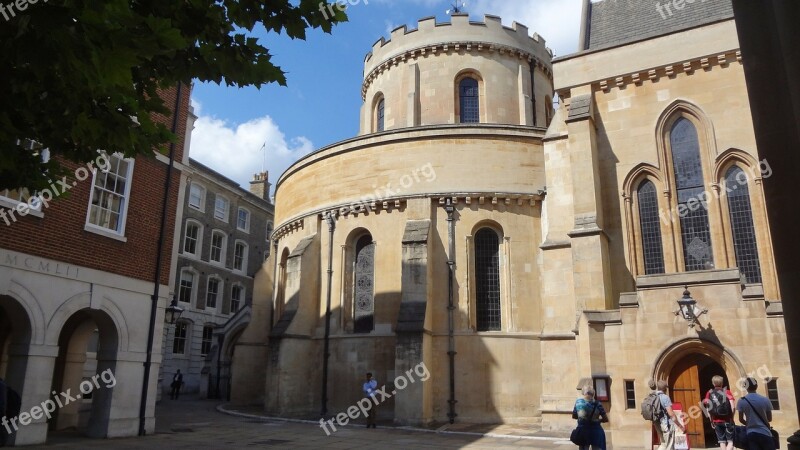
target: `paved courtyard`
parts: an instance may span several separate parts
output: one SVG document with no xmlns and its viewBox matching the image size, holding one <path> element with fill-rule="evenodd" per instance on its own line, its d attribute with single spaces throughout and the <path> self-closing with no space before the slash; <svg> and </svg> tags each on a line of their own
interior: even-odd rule
<svg viewBox="0 0 800 450">
<path fill-rule="evenodd" d="M 478 434 L 458 434 L 417 431 L 395 428 L 387 424 L 376 429 L 366 429 L 361 425 L 347 426 L 329 436 L 317 425 L 306 423 L 292 423 L 229 415 L 217 411 L 218 401 L 200 400 L 188 398 L 175 401 L 163 400 L 157 407 L 157 425 L 155 434 L 141 438 L 131 438 L 107 440 L 88 439 L 69 433 L 52 433 L 47 445 L 27 448 L 71 448 L 158 449 L 223 448 L 254 448 L 265 447 L 279 449 L 422 449 L 447 448 L 490 449 L 495 450 L 517 448 L 550 449 L 573 449 L 572 444 L 562 439 L 542 437 L 522 436 L 515 438 L 486 437 Z"/>
</svg>

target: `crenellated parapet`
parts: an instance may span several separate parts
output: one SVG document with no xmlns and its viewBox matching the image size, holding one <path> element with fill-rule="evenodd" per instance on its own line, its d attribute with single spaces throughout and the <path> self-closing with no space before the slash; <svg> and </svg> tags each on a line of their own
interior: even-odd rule
<svg viewBox="0 0 800 450">
<path fill-rule="evenodd" d="M 511 27 L 503 26 L 500 17 L 485 14 L 483 22 L 470 21 L 467 14 L 452 15 L 451 22 L 437 23 L 435 17 L 430 17 L 419 20 L 416 29 L 410 29 L 404 25 L 393 30 L 389 40 L 382 38 L 375 43 L 371 52 L 366 55 L 362 93 L 364 98 L 374 80 L 382 74 L 396 66 L 427 57 L 463 53 L 480 53 L 512 56 L 532 64 L 552 80 L 552 51 L 546 47 L 545 39 L 535 33 L 531 35 L 527 26 L 514 22 Z"/>
</svg>

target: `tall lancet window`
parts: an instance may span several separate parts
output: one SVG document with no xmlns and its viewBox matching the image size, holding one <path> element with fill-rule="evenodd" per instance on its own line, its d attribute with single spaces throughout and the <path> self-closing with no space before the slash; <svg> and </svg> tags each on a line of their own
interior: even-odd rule
<svg viewBox="0 0 800 450">
<path fill-rule="evenodd" d="M 367 234 L 358 239 L 356 243 L 355 254 L 354 281 L 354 333 L 370 333 L 374 328 L 374 262 L 375 246 L 371 235 Z"/>
<path fill-rule="evenodd" d="M 641 231 L 641 241 L 645 275 L 657 274 L 665 273 L 662 242 L 657 194 L 655 186 L 652 181 L 646 180 L 640 184 L 637 192 L 637 196 Z"/>
<path fill-rule="evenodd" d="M 692 122 L 684 118 L 679 118 L 671 128 L 670 141 L 681 230 L 681 237 L 686 271 L 708 270 L 714 268 L 713 256 L 709 223 L 707 198 L 704 193 L 704 180 L 698 135 L 695 127 Z"/>
<path fill-rule="evenodd" d="M 475 272 L 476 294 L 476 323 L 478 331 L 501 331 L 500 263 L 499 235 L 492 228 L 482 228 L 475 234 Z"/>
<path fill-rule="evenodd" d="M 477 80 L 473 78 L 465 78 L 460 81 L 459 86 L 460 112 L 460 123 L 480 123 L 479 104 L 479 85 Z"/>
<path fill-rule="evenodd" d="M 739 166 L 733 166 L 728 171 L 725 179 L 729 213 L 737 265 L 741 273 L 745 278 L 746 283 L 761 283 L 762 279 L 750 199 L 749 190 L 747 183 L 747 175 Z"/>
</svg>

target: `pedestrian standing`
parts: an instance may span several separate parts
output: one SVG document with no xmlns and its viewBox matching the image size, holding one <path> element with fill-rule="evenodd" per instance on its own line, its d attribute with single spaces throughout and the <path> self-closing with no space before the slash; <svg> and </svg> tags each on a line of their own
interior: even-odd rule
<svg viewBox="0 0 800 450">
<path fill-rule="evenodd" d="M 746 379 L 748 394 L 738 402 L 739 419 L 742 424 L 746 425 L 746 430 L 748 450 L 773 450 L 776 448 L 772 433 L 770 426 L 772 419 L 772 405 L 768 398 L 756 393 L 758 384 L 755 378 L 749 377 Z"/>
<path fill-rule="evenodd" d="M 171 384 L 171 390 L 170 399 L 178 399 L 179 395 L 183 382 L 183 375 L 179 368 L 173 377 L 173 380 Z"/>
<path fill-rule="evenodd" d="M 578 427 L 583 438 L 584 445 L 580 445 L 580 450 L 606 450 L 606 435 L 600 423 L 608 422 L 608 416 L 603 406 L 595 397 L 595 392 L 593 388 L 587 386 L 583 388 L 583 398 L 578 399 L 575 404 L 572 417 L 577 420 Z"/>
<path fill-rule="evenodd" d="M 373 379 L 373 376 L 371 372 L 366 373 L 366 379 L 362 387 L 364 393 L 367 398 L 372 398 L 372 401 L 370 401 L 370 407 L 368 411 L 366 428 L 376 428 L 375 420 L 377 405 L 373 402 L 375 402 L 373 395 L 377 390 L 377 381 Z"/>
</svg>

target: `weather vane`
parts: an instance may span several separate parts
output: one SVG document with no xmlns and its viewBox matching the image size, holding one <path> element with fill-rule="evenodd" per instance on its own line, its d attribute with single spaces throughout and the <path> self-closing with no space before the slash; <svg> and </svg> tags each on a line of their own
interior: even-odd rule
<svg viewBox="0 0 800 450">
<path fill-rule="evenodd" d="M 450 15 L 462 13 L 466 7 L 466 2 L 464 1 L 457 1 L 451 4 L 452 8 L 447 10 L 446 13 Z"/>
</svg>

